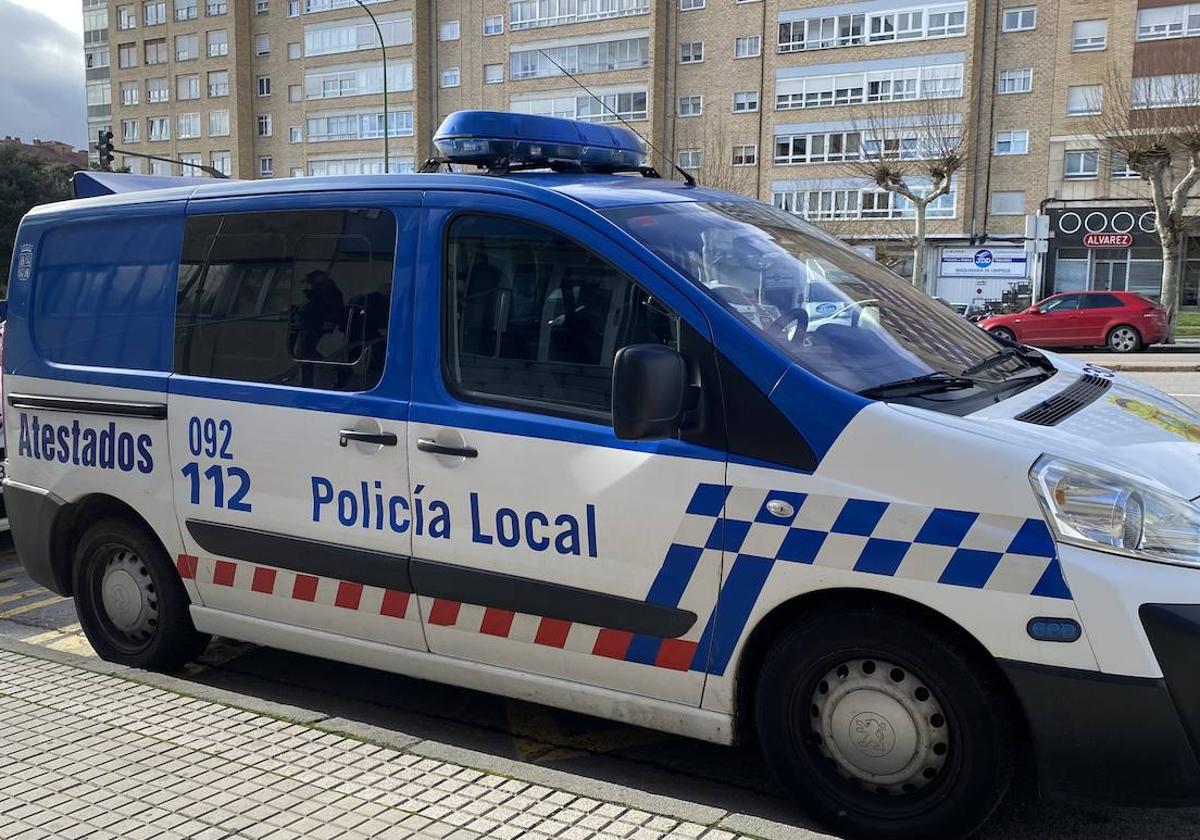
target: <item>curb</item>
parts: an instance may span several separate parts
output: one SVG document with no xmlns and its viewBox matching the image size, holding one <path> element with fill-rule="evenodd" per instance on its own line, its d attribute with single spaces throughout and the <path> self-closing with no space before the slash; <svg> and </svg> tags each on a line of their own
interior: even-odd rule
<svg viewBox="0 0 1200 840">
<path fill-rule="evenodd" d="M 393 730 L 195 682 L 165 674 L 142 670 L 38 646 L 0 635 L 0 650 L 154 687 L 169 692 L 308 726 L 319 731 L 385 746 L 392 749 L 519 780 L 668 817 L 771 840 L 837 840 L 832 836 L 715 806 L 683 800 L 467 748 L 428 740 Z"/>
<path fill-rule="evenodd" d="M 1110 363 L 1103 366 L 1113 371 L 1120 372 L 1144 372 L 1167 373 L 1188 373 L 1200 371 L 1200 364 L 1163 364 L 1115 363 Z"/>
</svg>

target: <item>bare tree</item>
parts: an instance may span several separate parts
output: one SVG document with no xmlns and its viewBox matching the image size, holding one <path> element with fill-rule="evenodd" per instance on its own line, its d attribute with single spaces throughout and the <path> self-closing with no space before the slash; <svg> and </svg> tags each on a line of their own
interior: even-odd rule
<svg viewBox="0 0 1200 840">
<path fill-rule="evenodd" d="M 1110 67 L 1107 86 L 1109 102 L 1094 101 L 1089 109 L 1097 112 L 1088 131 L 1097 137 L 1111 156 L 1125 160 L 1129 168 L 1149 184 L 1162 256 L 1161 298 L 1169 319 L 1169 341 L 1173 343 L 1179 303 L 1183 245 L 1189 222 L 1186 212 L 1194 189 L 1200 180 L 1200 62 L 1194 52 L 1188 54 L 1188 66 L 1175 75 L 1154 77 L 1132 81 L 1115 66 Z"/>
<path fill-rule="evenodd" d="M 851 169 L 883 190 L 904 197 L 913 207 L 913 285 L 927 292 L 926 265 L 928 208 L 950 192 L 956 175 L 965 171 L 971 163 L 972 137 L 970 116 L 974 111 L 973 97 L 961 98 L 961 80 L 956 86 L 949 80 L 943 80 L 943 96 L 918 101 L 919 112 L 911 116 L 903 115 L 895 103 L 881 103 L 868 118 L 859 122 L 858 129 L 862 138 L 861 156 L 850 162 Z"/>
<path fill-rule="evenodd" d="M 734 166 L 734 142 L 730 133 L 722 123 L 714 127 L 702 118 L 696 119 L 689 118 L 678 120 L 675 139 L 677 161 L 682 150 L 699 153 L 699 165 L 689 170 L 701 185 L 736 193 L 753 195 L 756 182 L 757 165 Z M 755 145 L 753 139 L 746 145 Z M 756 155 L 762 152 L 756 148 Z"/>
</svg>

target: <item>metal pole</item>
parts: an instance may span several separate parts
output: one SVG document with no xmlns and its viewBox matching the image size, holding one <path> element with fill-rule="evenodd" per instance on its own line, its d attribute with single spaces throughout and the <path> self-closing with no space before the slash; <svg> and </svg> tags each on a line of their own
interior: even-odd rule
<svg viewBox="0 0 1200 840">
<path fill-rule="evenodd" d="M 355 0 L 360 7 L 365 11 L 370 18 L 378 34 L 382 56 L 383 74 L 383 120 L 384 170 L 385 174 L 390 173 L 389 136 L 390 132 L 388 102 L 387 57 L 383 33 L 375 16 L 362 0 Z"/>
</svg>

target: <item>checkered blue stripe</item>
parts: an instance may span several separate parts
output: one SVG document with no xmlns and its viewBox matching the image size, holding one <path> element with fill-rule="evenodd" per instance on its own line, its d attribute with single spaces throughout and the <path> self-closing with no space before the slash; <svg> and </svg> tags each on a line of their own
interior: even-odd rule
<svg viewBox="0 0 1200 840">
<path fill-rule="evenodd" d="M 681 593 L 680 568 L 691 568 L 702 550 L 723 550 L 732 559 L 715 608 L 697 647 L 691 669 L 722 675 L 774 564 L 791 563 L 924 581 L 944 585 L 1070 600 L 1071 595 L 1061 571 L 1052 537 L 1043 520 L 850 498 L 806 494 L 798 492 L 702 484 L 695 491 L 650 594 L 662 602 L 665 593 Z M 793 512 L 785 516 L 774 515 L 766 505 L 775 500 L 787 503 Z"/>
</svg>

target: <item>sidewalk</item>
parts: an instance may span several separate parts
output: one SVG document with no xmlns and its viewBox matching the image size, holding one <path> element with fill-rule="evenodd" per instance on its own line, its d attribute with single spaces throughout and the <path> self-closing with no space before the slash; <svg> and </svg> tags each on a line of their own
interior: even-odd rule
<svg viewBox="0 0 1200 840">
<path fill-rule="evenodd" d="M 1190 344 L 1186 346 L 1156 346 L 1144 352 L 1128 354 L 1122 354 L 1100 351 L 1071 351 L 1063 354 L 1076 360 L 1123 372 L 1142 372 L 1183 373 L 1200 371 L 1200 346 Z"/>
<path fill-rule="evenodd" d="M 0 838 L 129 838 L 271 838 L 480 838 L 622 838 L 644 840 L 668 837 L 731 840 L 749 835 L 717 826 L 729 816 L 718 809 L 695 805 L 699 821 L 677 818 L 419 754 L 414 748 L 429 743 L 410 740 L 412 748 L 379 745 L 378 740 L 398 740 L 395 733 L 360 725 L 365 738 L 339 730 L 356 728 L 351 721 L 303 721 L 280 706 L 280 718 L 129 679 L 143 674 L 103 663 L 88 668 L 64 655 L 30 655 L 7 642 L 0 657 Z M 792 836 L 817 838 L 813 833 L 794 828 Z M 160 684 L 174 678 L 144 674 Z"/>
</svg>

